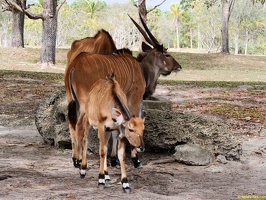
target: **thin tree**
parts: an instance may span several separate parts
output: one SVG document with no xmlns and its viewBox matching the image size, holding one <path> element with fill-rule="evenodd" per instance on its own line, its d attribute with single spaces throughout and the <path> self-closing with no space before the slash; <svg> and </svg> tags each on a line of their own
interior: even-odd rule
<svg viewBox="0 0 266 200">
<path fill-rule="evenodd" d="M 12 26 L 12 37 L 11 46 L 14 47 L 20 47 L 24 48 L 24 20 L 25 16 L 23 12 L 21 12 L 19 8 L 17 6 L 13 6 L 13 4 L 8 1 L 4 0 L 1 0 L 0 3 L 1 9 L 3 12 L 8 11 L 12 12 L 12 19 L 13 17 Z M 25 10 L 26 4 L 26 0 L 15 0 L 14 2 L 22 8 L 24 8 Z"/>
<path fill-rule="evenodd" d="M 222 29 L 221 38 L 222 42 L 221 46 L 222 46 L 221 52 L 224 53 L 230 53 L 229 48 L 229 34 L 228 27 L 229 21 L 233 8 L 233 7 L 235 0 L 222 0 Z"/>
<path fill-rule="evenodd" d="M 137 7 L 139 15 L 140 15 L 145 23 L 147 23 L 147 14 L 152 11 L 154 10 L 165 2 L 167 0 L 164 0 L 160 3 L 156 5 L 152 8 L 147 10 L 146 4 L 146 0 L 137 0 L 139 1 L 132 0 L 133 3 L 135 7 Z M 144 37 L 140 34 L 139 50 L 142 51 L 141 45 L 143 41 L 145 41 Z M 143 24 L 139 23 L 141 27 L 143 26 L 141 25 Z"/>
<path fill-rule="evenodd" d="M 175 4 L 171 4 L 170 8 L 170 12 L 174 15 L 174 19 L 173 22 L 176 29 L 176 46 L 178 50 L 180 48 L 179 29 L 181 22 L 181 16 L 184 12 L 184 10 L 180 9 L 179 4 L 177 3 Z"/>
<path fill-rule="evenodd" d="M 229 21 L 233 8 L 235 0 L 220 0 L 220 1 L 222 6 L 222 21 L 221 40 L 221 52 L 225 53 L 229 53 L 229 33 L 228 29 Z M 181 0 L 180 4 L 185 8 L 193 7 L 193 4 L 197 1 L 195 0 Z M 204 3 L 207 7 L 208 8 L 212 6 L 219 1 L 219 0 L 204 0 Z"/>
<path fill-rule="evenodd" d="M 43 0 L 45 1 L 40 0 L 40 3 L 42 3 L 43 10 L 42 13 L 36 14 L 31 13 L 28 9 L 10 0 L 5 0 L 7 4 L 15 8 L 19 11 L 27 15 L 28 18 L 35 20 L 41 19 L 42 21 L 42 45 L 40 58 L 40 62 L 42 65 L 42 67 L 52 67 L 55 63 L 56 38 L 57 28 L 57 23 L 58 13 L 61 7 L 65 2 L 67 0 L 61 0 L 61 2 L 57 3 L 57 1 L 53 0 Z"/>
<path fill-rule="evenodd" d="M 86 3 L 88 7 L 88 11 L 90 15 L 90 19 L 93 19 L 94 18 L 94 14 L 98 11 L 102 10 L 105 6 L 105 2 L 99 0 L 93 1 L 95 0 L 87 0 Z"/>
</svg>

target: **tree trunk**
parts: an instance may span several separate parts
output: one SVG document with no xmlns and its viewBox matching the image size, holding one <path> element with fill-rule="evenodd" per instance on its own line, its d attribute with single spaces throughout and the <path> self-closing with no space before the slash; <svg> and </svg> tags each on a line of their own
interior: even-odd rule
<svg viewBox="0 0 266 200">
<path fill-rule="evenodd" d="M 245 34 L 245 38 L 246 36 L 245 41 L 245 55 L 249 54 L 248 53 L 248 46 L 249 34 L 248 30 L 246 27 Z"/>
<path fill-rule="evenodd" d="M 193 32 L 191 27 L 190 30 L 190 48 L 193 49 Z"/>
<path fill-rule="evenodd" d="M 238 27 L 236 27 L 235 40 L 235 55 L 237 55 L 239 51 L 239 36 L 240 28 Z"/>
<path fill-rule="evenodd" d="M 229 50 L 229 39 L 228 26 L 231 12 L 233 7 L 234 1 L 235 0 L 222 0 L 222 31 L 221 35 L 222 39 L 222 52 L 225 53 L 230 53 Z"/>
<path fill-rule="evenodd" d="M 179 27 L 177 24 L 176 29 L 176 38 L 177 42 L 176 40 L 177 48 L 178 49 L 180 49 L 180 45 L 179 36 Z"/>
<path fill-rule="evenodd" d="M 46 0 L 48 1 L 44 1 L 43 11 L 42 28 L 43 26 L 42 37 L 42 46 L 40 62 L 41 62 L 43 66 L 49 66 L 55 64 L 55 58 L 56 42 L 57 22 L 57 14 L 56 9 L 57 5 L 56 1 L 52 0 Z"/>
<path fill-rule="evenodd" d="M 139 13 L 142 18 L 145 24 L 147 21 L 147 13 L 146 4 L 146 0 L 138 0 L 138 9 Z M 145 40 L 141 33 L 139 33 L 140 38 L 139 45 L 139 51 L 142 52 L 142 42 L 145 41 Z M 139 23 L 142 28 L 144 29 L 141 22 Z"/>
<path fill-rule="evenodd" d="M 13 9 L 12 12 L 13 21 L 12 24 L 12 39 L 11 46 L 14 47 L 20 47 L 24 48 L 24 13 L 23 13 L 16 9 Z M 21 1 L 23 5 L 21 6 L 25 7 L 26 3 L 26 0 L 22 0 L 24 1 Z M 18 0 L 15 1 L 17 2 L 15 3 L 20 4 L 20 1 Z"/>
<path fill-rule="evenodd" d="M 200 42 L 201 38 L 200 34 L 199 25 L 197 27 L 197 34 L 198 38 L 197 45 L 197 49 L 200 49 L 200 45 L 201 47 Z"/>
</svg>

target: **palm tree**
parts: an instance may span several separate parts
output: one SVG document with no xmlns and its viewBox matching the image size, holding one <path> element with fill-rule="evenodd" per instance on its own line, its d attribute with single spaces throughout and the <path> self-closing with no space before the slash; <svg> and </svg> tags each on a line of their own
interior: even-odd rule
<svg viewBox="0 0 266 200">
<path fill-rule="evenodd" d="M 177 4 L 171 4 L 170 7 L 170 12 L 174 15 L 174 19 L 173 22 L 175 26 L 176 30 L 176 41 L 177 47 L 179 50 L 180 46 L 179 31 L 179 29 L 181 22 L 181 17 L 184 12 L 184 10 L 180 9 L 179 4 L 180 3 L 175 3 Z"/>
<path fill-rule="evenodd" d="M 102 1 L 98 0 L 94 1 L 95 0 L 85 0 L 86 4 L 87 4 L 88 12 L 90 15 L 90 19 L 93 19 L 95 13 L 100 10 L 104 8 L 106 5 L 106 3 Z"/>
</svg>

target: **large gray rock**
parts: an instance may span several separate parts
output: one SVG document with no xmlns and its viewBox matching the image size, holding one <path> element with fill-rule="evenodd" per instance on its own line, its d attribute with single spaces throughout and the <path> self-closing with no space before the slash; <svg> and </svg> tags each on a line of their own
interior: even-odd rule
<svg viewBox="0 0 266 200">
<path fill-rule="evenodd" d="M 242 153 L 241 143 L 235 138 L 227 125 L 218 120 L 214 120 L 209 117 L 192 113 L 186 113 L 167 111 L 163 111 L 155 109 L 146 109 L 147 116 L 145 122 L 145 145 L 147 149 L 155 151 L 166 150 L 170 151 L 178 145 L 183 144 L 197 144 L 203 147 L 215 155 L 224 155 L 227 159 L 232 160 L 239 160 Z"/>
<path fill-rule="evenodd" d="M 44 141 L 48 144 L 53 145 L 58 147 L 62 147 L 71 148 L 71 142 L 68 125 L 67 116 L 67 103 L 64 88 L 53 93 L 49 98 L 40 101 L 36 109 L 35 119 L 35 123 L 38 131 L 43 138 Z"/>
<path fill-rule="evenodd" d="M 242 152 L 241 144 L 236 139 L 226 125 L 221 121 L 215 120 L 204 116 L 191 113 L 171 112 L 171 103 L 163 99 L 157 100 L 152 99 L 144 102 L 144 108 L 146 112 L 144 139 L 146 151 L 158 152 L 169 151 L 175 151 L 176 146 L 184 144 L 194 144 L 200 147 L 214 156 L 221 155 L 225 156 L 229 160 L 239 160 Z M 64 90 L 63 88 L 56 92 L 50 97 L 40 102 L 36 110 L 36 115 L 35 120 L 37 128 L 46 143 L 57 146 L 70 148 L 71 146 L 70 137 L 67 120 L 67 104 Z M 88 148 L 93 152 L 98 153 L 98 141 L 97 134 L 95 130 L 89 140 Z"/>
<path fill-rule="evenodd" d="M 204 165 L 208 165 L 213 162 L 214 158 L 214 156 L 211 152 L 207 150 L 202 148 L 201 146 L 194 144 L 184 144 L 182 145 L 177 145 L 175 148 L 176 153 L 175 151 L 174 158 L 175 156 L 176 161 L 189 165 L 194 165 L 199 166 Z"/>
</svg>

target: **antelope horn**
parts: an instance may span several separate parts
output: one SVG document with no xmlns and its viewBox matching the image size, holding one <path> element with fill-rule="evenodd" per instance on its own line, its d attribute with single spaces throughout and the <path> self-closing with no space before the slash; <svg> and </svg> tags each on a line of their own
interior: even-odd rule
<svg viewBox="0 0 266 200">
<path fill-rule="evenodd" d="M 121 100 L 121 99 L 117 94 L 116 96 L 122 108 L 126 115 L 128 120 L 130 120 L 132 118 L 128 109 L 125 105 Z"/>
<path fill-rule="evenodd" d="M 148 37 L 146 33 L 134 19 L 129 16 L 131 15 L 128 15 L 129 17 L 141 33 L 142 35 L 148 43 L 154 47 L 157 45 Z"/>
<path fill-rule="evenodd" d="M 157 40 L 152 34 L 145 23 L 144 22 L 139 12 L 139 16 L 142 24 L 144 28 L 149 36 L 149 37 L 151 40 L 156 46 L 152 45 L 155 47 L 161 44 L 157 41 Z"/>
</svg>

